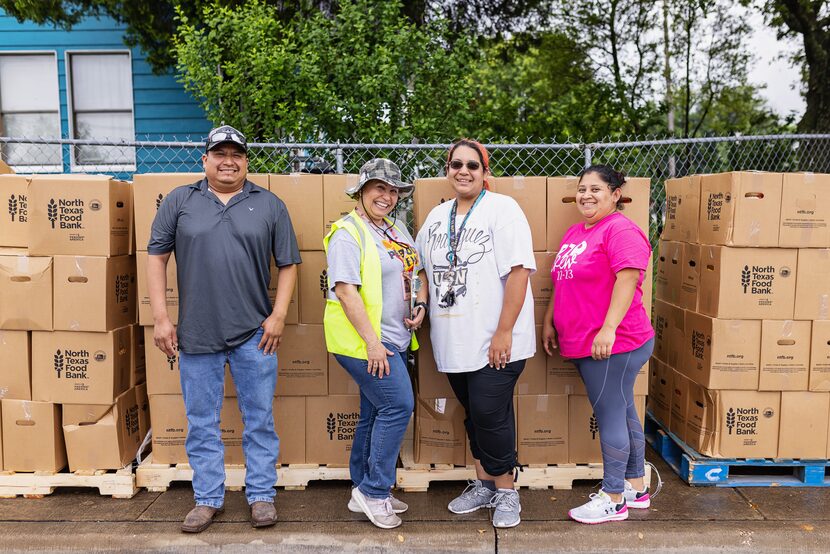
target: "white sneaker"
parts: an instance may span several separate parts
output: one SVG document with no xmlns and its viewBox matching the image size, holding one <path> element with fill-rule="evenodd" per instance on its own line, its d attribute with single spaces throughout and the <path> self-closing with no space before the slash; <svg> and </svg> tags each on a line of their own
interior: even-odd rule
<svg viewBox="0 0 830 554">
<path fill-rule="evenodd" d="M 601 489 L 598 493 L 591 493 L 589 502 L 583 505 L 573 509 L 568 512 L 569 516 L 576 521 L 587 524 L 597 524 L 612 521 L 620 521 L 628 519 L 629 515 L 625 498 L 618 504 L 612 501 L 611 498 Z"/>
<path fill-rule="evenodd" d="M 408 509 L 408 505 L 402 501 L 396 498 L 390 494 L 390 500 L 393 511 L 396 514 L 405 513 Z M 363 511 L 351 496 L 348 503 L 348 508 L 351 512 L 358 513 L 363 513 Z"/>
<path fill-rule="evenodd" d="M 375 526 L 385 529 L 391 529 L 402 525 L 402 520 L 394 513 L 389 497 L 382 499 L 375 499 L 367 497 L 356 487 L 351 490 L 352 499 Z"/>
<path fill-rule="evenodd" d="M 652 468 L 652 480 L 656 478 L 657 484 L 653 493 L 650 493 L 650 487 L 646 487 L 643 491 L 636 491 L 629 482 L 625 480 L 625 486 L 623 494 L 626 504 L 629 508 L 642 509 L 646 509 L 650 507 L 650 502 L 652 497 L 656 497 L 659 493 L 662 487 L 662 480 L 659 473 L 654 465 L 649 462 L 644 462 Z"/>
</svg>

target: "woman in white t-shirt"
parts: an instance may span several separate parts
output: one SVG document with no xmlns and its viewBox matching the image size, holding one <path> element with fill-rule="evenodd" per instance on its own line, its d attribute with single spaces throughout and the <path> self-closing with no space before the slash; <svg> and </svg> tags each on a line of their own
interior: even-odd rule
<svg viewBox="0 0 830 554">
<path fill-rule="evenodd" d="M 438 370 L 447 374 L 451 386 L 466 412 L 465 424 L 476 466 L 477 478 L 447 507 L 454 513 L 468 513 L 483 507 L 494 507 L 493 522 L 494 527 L 512 527 L 519 524 L 521 507 L 513 482 L 513 471 L 517 464 L 515 445 L 516 434 L 512 399 L 515 385 L 527 360 L 534 355 L 536 345 L 532 298 L 528 280 L 535 267 L 530 228 L 524 214 L 513 198 L 489 191 L 486 179 L 489 174 L 489 157 L 485 148 L 476 141 L 462 139 L 453 144 L 448 153 L 447 176 L 456 194 L 456 198 L 433 208 L 419 232 L 416 240 L 429 283 L 431 340 Z"/>
</svg>

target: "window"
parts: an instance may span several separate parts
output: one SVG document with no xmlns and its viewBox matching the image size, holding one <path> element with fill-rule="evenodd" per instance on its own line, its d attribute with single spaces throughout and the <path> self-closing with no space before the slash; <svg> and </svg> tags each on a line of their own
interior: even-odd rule
<svg viewBox="0 0 830 554">
<path fill-rule="evenodd" d="M 71 126 L 73 138 L 107 141 L 135 140 L 133 109 L 133 98 L 130 56 L 128 52 L 85 52 L 67 54 L 71 110 Z M 73 147 L 73 166 L 95 166 L 99 169 L 133 169 L 135 165 L 135 148 L 116 146 L 85 146 Z"/>
<path fill-rule="evenodd" d="M 36 138 L 60 138 L 60 121 L 57 61 L 55 53 L 1 53 L 0 59 L 0 134 L 11 137 Z M 10 144 L 3 145 L 2 158 L 18 171 L 61 170 L 61 145 L 27 144 Z"/>
</svg>

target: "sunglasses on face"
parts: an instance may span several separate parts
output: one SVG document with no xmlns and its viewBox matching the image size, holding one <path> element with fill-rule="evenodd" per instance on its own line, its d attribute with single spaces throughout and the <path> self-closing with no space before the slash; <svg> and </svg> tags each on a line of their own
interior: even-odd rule
<svg viewBox="0 0 830 554">
<path fill-rule="evenodd" d="M 466 163 L 460 160 L 451 160 L 448 165 L 451 169 L 457 171 L 461 169 L 466 165 L 466 166 L 469 171 L 476 171 L 481 168 L 481 164 L 477 161 L 467 161 Z"/>
</svg>

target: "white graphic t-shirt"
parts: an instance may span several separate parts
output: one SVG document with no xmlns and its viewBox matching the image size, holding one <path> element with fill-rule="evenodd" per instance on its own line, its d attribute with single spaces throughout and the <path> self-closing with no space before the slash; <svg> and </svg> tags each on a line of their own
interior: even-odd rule
<svg viewBox="0 0 830 554">
<path fill-rule="evenodd" d="M 453 201 L 446 202 L 431 210 L 415 241 L 429 282 L 429 318 L 434 355 L 439 371 L 450 373 L 476 371 L 487 365 L 490 342 L 496 330 L 502 308 L 506 279 L 513 267 L 520 266 L 535 271 L 531 232 L 526 217 L 514 199 L 494 192 L 486 192 L 473 210 L 460 237 L 455 268 L 451 267 L 449 257 L 448 222 Z M 535 353 L 536 344 L 532 293 L 528 283 L 524 304 L 513 329 L 511 361 L 531 358 Z M 456 232 L 461 226 L 465 214 L 456 214 Z M 454 303 L 448 299 L 454 295 Z"/>
</svg>

